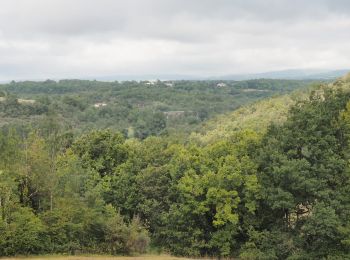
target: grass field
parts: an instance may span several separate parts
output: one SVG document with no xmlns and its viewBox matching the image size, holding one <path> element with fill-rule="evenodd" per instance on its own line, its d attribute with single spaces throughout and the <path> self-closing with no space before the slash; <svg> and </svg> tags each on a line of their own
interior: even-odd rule
<svg viewBox="0 0 350 260">
<path fill-rule="evenodd" d="M 30 260 L 83 260 L 134 260 L 191 260 L 188 258 L 181 258 L 165 255 L 161 255 L 157 256 L 153 255 L 149 255 L 147 256 L 128 257 L 120 256 L 116 257 L 106 256 L 51 256 L 29 257 L 22 257 L 4 258 L 0 258 L 2 260 L 19 260 L 23 259 Z"/>
</svg>

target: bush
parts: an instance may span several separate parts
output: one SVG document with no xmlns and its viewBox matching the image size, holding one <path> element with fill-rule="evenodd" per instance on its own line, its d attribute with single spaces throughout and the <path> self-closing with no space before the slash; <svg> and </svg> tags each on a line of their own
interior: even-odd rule
<svg viewBox="0 0 350 260">
<path fill-rule="evenodd" d="M 105 240 L 108 252 L 112 254 L 140 254 L 146 252 L 150 242 L 150 239 L 147 231 L 142 224 L 138 217 L 134 217 L 129 225 L 125 223 L 122 217 L 119 213 L 117 213 L 107 221 L 106 225 L 105 236 Z"/>
<path fill-rule="evenodd" d="M 150 238 L 148 233 L 147 231 L 142 224 L 140 218 L 138 217 L 134 217 L 131 222 L 128 228 L 128 239 L 126 245 L 126 247 L 129 251 L 129 253 L 137 253 L 141 254 L 146 252 L 150 242 Z"/>
<path fill-rule="evenodd" d="M 38 252 L 45 252 L 46 244 L 45 228 L 40 219 L 28 208 L 20 208 L 11 214 L 9 219 L 9 223 L 2 222 L 0 225 L 1 232 L 0 235 L 0 255 L 17 255 L 19 254 L 24 255 L 34 254 Z"/>
</svg>

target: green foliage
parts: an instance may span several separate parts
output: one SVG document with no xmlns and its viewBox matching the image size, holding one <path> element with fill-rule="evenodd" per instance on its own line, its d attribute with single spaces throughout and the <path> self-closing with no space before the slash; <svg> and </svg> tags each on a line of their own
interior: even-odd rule
<svg viewBox="0 0 350 260">
<path fill-rule="evenodd" d="M 306 93 L 294 93 L 294 95 L 286 95 L 264 99 L 255 103 L 241 107 L 228 114 L 221 115 L 211 120 L 205 122 L 202 128 L 198 132 L 192 133 L 190 137 L 193 142 L 204 144 L 208 144 L 216 142 L 222 139 L 228 138 L 236 132 L 247 129 L 251 129 L 260 132 L 265 132 L 268 126 L 272 123 L 279 124 L 283 123 L 286 119 L 290 108 L 296 101 L 294 96 L 297 95 L 299 99 L 303 99 Z"/>
<path fill-rule="evenodd" d="M 308 101 L 300 102 L 292 108 L 288 119 L 284 125 L 271 127 L 264 138 L 260 155 L 260 182 L 264 188 L 262 205 L 265 210 L 262 214 L 262 224 L 265 228 L 277 230 L 284 235 L 288 235 L 295 247 L 304 252 L 306 258 L 323 258 L 341 253 L 348 254 L 348 249 L 343 245 L 347 238 L 347 232 L 342 233 L 343 227 L 348 225 L 349 206 L 348 202 L 349 196 L 345 193 L 349 190 L 350 177 L 348 169 L 347 154 L 349 142 L 346 124 L 347 112 L 343 112 L 350 97 L 349 93 L 338 90 L 334 90 L 326 88 L 312 93 Z M 293 256 L 292 252 L 287 256 Z"/>
<path fill-rule="evenodd" d="M 310 81 L 276 80 L 261 80 L 237 82 L 233 81 L 225 81 L 226 87 L 217 87 L 218 81 L 175 81 L 168 84 L 159 81 L 154 83 L 144 82 L 103 82 L 83 80 L 63 80 L 57 81 L 48 80 L 43 82 L 36 82 L 26 81 L 0 85 L 0 111 L 1 125 L 30 123 L 36 128 L 41 120 L 53 111 L 57 114 L 58 119 L 66 128 L 71 129 L 76 133 L 85 133 L 93 129 L 100 129 L 111 128 L 127 134 L 131 128 L 132 131 L 129 136 L 143 139 L 151 135 L 163 135 L 168 133 L 179 132 L 189 133 L 203 121 L 225 112 L 231 111 L 241 106 L 259 99 L 282 93 L 287 93 L 300 88 L 305 88 Z"/>
<path fill-rule="evenodd" d="M 0 255 L 10 255 L 21 254 L 23 255 L 34 254 L 38 252 L 45 252 L 46 248 L 46 241 L 45 230 L 44 226 L 39 218 L 33 214 L 33 212 L 28 208 L 21 208 L 23 207 L 15 209 L 9 216 L 6 223 L 1 223 L 0 226 L 1 231 L 0 244 Z"/>
<path fill-rule="evenodd" d="M 117 210 L 107 204 L 102 198 L 106 188 L 103 179 L 107 173 L 113 172 L 113 168 L 126 156 L 126 150 L 122 146 L 124 139 L 120 134 L 108 131 L 94 132 L 88 137 L 81 137 L 72 148 L 65 149 L 66 142 L 57 142 L 56 132 L 47 133 L 43 131 L 44 137 L 35 132 L 31 133 L 21 141 L 14 131 L 5 133 L 0 133 L 1 150 L 0 167 L 0 255 L 59 253 L 69 253 L 73 254 L 81 252 L 96 253 L 127 254 L 142 253 L 147 250 L 149 242 L 149 236 L 140 219 L 136 218 L 130 221 L 124 219 Z M 100 161 L 105 160 L 106 167 L 102 168 L 94 163 L 98 155 L 107 154 Z M 86 153 L 80 153 L 82 148 L 86 149 Z"/>
<path fill-rule="evenodd" d="M 93 131 L 88 134 L 81 136 L 73 145 L 73 149 L 76 154 L 80 156 L 86 168 L 90 167 L 100 173 L 101 176 L 110 175 L 113 171 L 115 167 L 123 162 L 127 156 L 127 152 L 123 145 L 124 139 L 122 135 L 118 133 L 113 133 L 109 130 L 102 130 L 98 131 Z"/>
<path fill-rule="evenodd" d="M 250 159 L 251 151 L 256 147 L 258 138 L 254 132 L 238 133 L 227 142 L 220 142 L 197 151 L 191 157 L 192 162 L 185 171 L 177 186 L 178 199 L 171 206 L 169 214 L 168 234 L 170 241 L 169 246 L 173 253 L 185 255 L 218 255 L 227 256 L 232 255 L 237 248 L 236 239 L 242 235 L 249 224 L 249 219 L 254 216 L 256 208 L 256 200 L 259 195 L 259 185 L 257 181 L 256 171 L 257 165 Z"/>
<path fill-rule="evenodd" d="M 84 81 L 47 81 L 40 84 L 28 82 L 6 86 L 6 97 L 16 108 L 18 100 L 11 98 L 8 92 L 19 93 L 25 85 L 28 96 L 44 92 L 51 95 L 65 94 L 59 102 L 41 97 L 41 102 L 50 108 L 45 118 L 35 127 L 3 128 L 0 132 L 0 256 L 55 253 L 72 254 L 88 253 L 99 254 L 143 254 L 152 246 L 176 255 L 196 257 L 238 257 L 242 259 L 348 259 L 350 254 L 350 105 L 349 77 L 344 77 L 331 85 L 315 88 L 307 98 L 305 93 L 298 98 L 287 96 L 277 97 L 238 109 L 229 116 L 209 122 L 201 133 L 194 134 L 188 139 L 171 132 L 169 127 L 181 125 L 180 118 L 169 120 L 168 109 L 182 97 L 185 102 L 197 103 L 186 105 L 187 114 L 193 104 L 198 114 L 182 115 L 197 117 L 195 124 L 214 113 L 205 109 L 202 102 L 213 102 L 213 109 L 221 110 L 215 104 L 228 102 L 221 94 L 239 95 L 254 92 L 250 88 L 257 88 L 259 95 L 281 88 L 278 82 L 266 80 L 243 82 L 227 82 L 219 88 L 211 82 L 177 82 L 171 87 L 159 82 L 149 86 L 147 82 L 103 83 Z M 122 133 L 109 129 L 88 131 L 76 137 L 61 122 L 62 114 L 75 112 L 92 116 L 87 121 L 110 117 L 112 121 L 117 117 L 110 116 L 117 111 L 131 122 L 119 121 L 122 129 L 127 125 L 129 131 Z M 122 107 L 108 107 L 92 108 L 85 102 L 104 100 L 108 96 L 123 103 Z M 130 100 L 143 103 L 146 109 L 142 112 L 134 110 Z M 156 92 L 158 97 L 172 99 L 169 103 L 152 100 Z M 100 91 L 96 97 L 89 96 L 98 86 Z M 190 97 L 194 93 L 203 99 L 194 101 Z M 83 95 L 79 96 L 70 95 L 77 92 Z M 296 82 L 286 87 L 292 89 Z"/>
</svg>

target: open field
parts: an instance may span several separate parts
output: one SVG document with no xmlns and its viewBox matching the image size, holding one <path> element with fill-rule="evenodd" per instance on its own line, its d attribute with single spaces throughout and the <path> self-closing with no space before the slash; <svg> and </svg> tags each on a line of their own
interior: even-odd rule
<svg viewBox="0 0 350 260">
<path fill-rule="evenodd" d="M 181 258 L 165 255 L 156 256 L 152 255 L 149 255 L 145 256 L 129 257 L 123 256 L 119 256 L 115 257 L 109 256 L 52 256 L 24 257 L 2 258 L 0 258 L 2 260 L 19 260 L 24 259 L 29 260 L 27 259 L 34 260 L 48 260 L 46 259 L 53 260 L 105 260 L 189 260 L 189 258 Z"/>
</svg>

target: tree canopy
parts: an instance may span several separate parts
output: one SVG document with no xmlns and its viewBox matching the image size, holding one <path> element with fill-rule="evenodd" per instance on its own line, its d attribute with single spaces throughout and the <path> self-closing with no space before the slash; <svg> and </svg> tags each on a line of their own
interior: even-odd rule
<svg viewBox="0 0 350 260">
<path fill-rule="evenodd" d="M 144 253 L 150 248 L 182 256 L 199 257 L 203 256 L 248 259 L 346 259 L 350 257 L 350 79 L 345 77 L 329 85 L 320 85 L 296 98 L 288 96 L 270 99 L 235 111 L 232 115 L 244 114 L 254 119 L 241 123 L 236 117 L 223 128 L 220 124 L 214 125 L 222 119 L 208 123 L 209 129 L 182 139 L 172 133 L 163 134 L 165 115 L 154 113 L 147 134 L 139 129 L 133 135 L 113 129 L 96 129 L 77 135 L 63 125 L 59 113 L 49 112 L 38 127 L 28 125 L 24 128 L 3 127 L 0 132 L 0 256 L 59 253 L 132 254 Z M 187 83 L 177 87 L 184 91 L 197 88 Z M 67 97 L 65 102 L 79 109 L 80 105 Z M 265 113 L 269 115 L 269 121 L 259 118 Z M 59 84 L 54 82 L 44 82 L 45 86 Z M 37 86 L 30 91 L 43 91 Z M 59 91 L 53 87 L 45 91 Z M 69 88 L 60 91 L 70 92 Z"/>
</svg>

